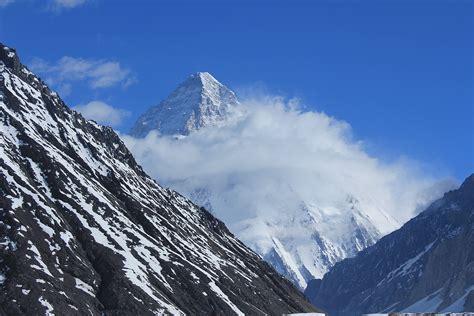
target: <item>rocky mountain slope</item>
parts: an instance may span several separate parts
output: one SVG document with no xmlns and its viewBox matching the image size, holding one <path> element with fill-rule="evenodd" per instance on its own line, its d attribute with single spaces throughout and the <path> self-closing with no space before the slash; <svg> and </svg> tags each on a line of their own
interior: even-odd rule
<svg viewBox="0 0 474 316">
<path fill-rule="evenodd" d="M 310 282 L 305 293 L 315 305 L 319 303 L 332 315 L 359 315 L 369 313 L 398 311 L 415 312 L 451 312 L 474 311 L 474 175 L 470 175 L 458 190 L 450 191 L 420 214 L 398 230 L 385 237 L 353 258 L 347 259 L 335 265 L 322 279 Z"/>
<path fill-rule="evenodd" d="M 399 223 L 384 210 L 385 202 L 370 192 L 359 189 L 359 184 L 348 176 L 343 184 L 321 180 L 320 183 L 327 183 L 330 192 L 338 192 L 337 196 L 328 198 L 324 188 L 310 188 L 289 177 L 282 179 L 267 164 L 258 169 L 234 174 L 227 174 L 225 170 L 213 169 L 209 177 L 204 170 L 202 178 L 187 175 L 174 181 L 165 181 L 163 184 L 178 190 L 199 205 L 206 207 L 227 224 L 244 243 L 260 254 L 279 272 L 304 291 L 308 280 L 322 277 L 329 268 L 342 259 L 353 256 L 359 251 L 373 244 L 382 236 L 400 227 Z M 215 137 L 219 142 L 220 128 L 225 128 L 225 124 L 231 125 L 246 115 L 246 108 L 242 104 L 238 107 L 239 102 L 232 91 L 218 82 L 210 75 L 203 73 L 192 76 L 182 84 L 165 100 L 158 107 L 153 107 L 140 117 L 131 133 L 137 137 L 143 136 L 153 128 L 157 128 L 164 134 L 179 133 L 192 139 L 192 130 L 208 126 L 215 131 Z M 203 111 L 203 104 L 220 105 L 220 108 L 239 110 L 239 116 L 220 115 L 218 110 Z M 187 128 L 186 122 L 194 122 L 194 117 L 201 117 L 205 113 L 210 113 L 205 122 L 220 122 L 216 124 L 191 124 L 192 129 Z M 256 176 L 266 180 L 269 185 L 252 188 Z M 245 202 L 245 211 L 235 209 L 235 205 L 241 205 L 243 198 Z M 185 137 L 177 137 L 172 140 L 177 143 L 186 141 Z M 301 178 L 309 177 L 307 171 L 301 167 Z M 156 157 L 151 157 L 152 162 L 158 161 L 166 166 L 166 161 L 161 161 Z M 289 174 L 293 175 L 300 166 L 294 166 Z M 152 174 L 162 182 L 164 177 L 160 174 Z M 325 176 L 315 173 L 310 176 L 314 178 Z M 266 118 L 261 116 L 263 126 Z M 213 96 L 206 99 L 201 96 Z M 209 142 L 208 146 L 212 148 L 213 144 Z M 202 100 L 212 100 L 207 103 Z M 196 166 L 197 170 L 203 166 Z"/>
<path fill-rule="evenodd" d="M 269 314 L 278 315 L 291 312 L 316 311 L 296 289 L 229 232 L 223 223 L 176 192 L 163 188 L 145 174 L 121 140 L 109 127 L 100 126 L 71 110 L 37 77 L 21 64 L 14 50 L 0 44 L 0 315 L 133 315 L 174 314 L 250 315 Z"/>
<path fill-rule="evenodd" d="M 232 113 L 239 104 L 234 92 L 229 89 L 216 80 L 213 76 L 206 72 L 200 72 L 191 76 L 183 83 L 166 99 L 159 104 L 148 109 L 136 122 L 131 131 L 131 136 L 141 137 L 145 136 L 152 130 L 158 130 L 161 134 L 170 135 L 179 134 L 186 135 L 193 131 L 206 126 L 213 126 L 225 121 Z"/>
</svg>

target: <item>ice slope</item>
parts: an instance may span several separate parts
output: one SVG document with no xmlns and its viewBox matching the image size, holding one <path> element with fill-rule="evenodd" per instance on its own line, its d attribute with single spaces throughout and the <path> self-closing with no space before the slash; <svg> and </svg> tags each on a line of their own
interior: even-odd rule
<svg viewBox="0 0 474 316">
<path fill-rule="evenodd" d="M 217 314 L 221 315 L 266 314 L 279 314 L 286 312 L 316 311 L 292 285 L 231 234 L 223 223 L 176 192 L 163 188 L 145 174 L 123 143 L 111 128 L 100 126 L 71 110 L 37 77 L 21 64 L 13 49 L 0 44 L 0 314 L 5 315 L 96 315 Z"/>
</svg>

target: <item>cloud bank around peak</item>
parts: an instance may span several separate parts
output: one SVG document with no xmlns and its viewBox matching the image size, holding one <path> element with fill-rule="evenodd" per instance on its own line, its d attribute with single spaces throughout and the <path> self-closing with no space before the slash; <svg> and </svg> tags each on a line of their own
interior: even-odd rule
<svg viewBox="0 0 474 316">
<path fill-rule="evenodd" d="M 155 130 L 144 138 L 137 139 L 127 135 L 121 136 L 136 158 L 146 171 L 160 183 L 171 187 L 205 205 L 209 200 L 217 215 L 235 230 L 239 230 L 245 221 L 254 218 L 278 218 L 278 212 L 291 212 L 291 208 L 304 201 L 323 207 L 333 206 L 350 196 L 361 198 L 364 202 L 381 208 L 401 224 L 409 219 L 429 202 L 454 185 L 452 180 L 441 181 L 437 178 L 425 174 L 416 163 L 404 160 L 388 163 L 368 154 L 364 148 L 363 142 L 353 139 L 350 124 L 318 112 L 302 112 L 296 100 L 287 101 L 278 97 L 261 97 L 242 102 L 242 113 L 223 126 L 202 128 L 186 137 L 180 138 L 159 135 Z"/>
</svg>

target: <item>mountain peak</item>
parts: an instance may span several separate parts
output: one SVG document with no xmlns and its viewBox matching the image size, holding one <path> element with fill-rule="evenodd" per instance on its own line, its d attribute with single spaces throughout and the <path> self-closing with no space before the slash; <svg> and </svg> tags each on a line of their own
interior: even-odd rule
<svg viewBox="0 0 474 316">
<path fill-rule="evenodd" d="M 230 90 L 225 86 L 221 83 L 213 76 L 208 72 L 197 72 L 188 77 L 188 79 L 178 86 L 177 91 L 181 87 L 189 88 L 191 86 L 199 86 L 202 90 L 203 93 L 208 92 L 215 92 L 215 90 L 222 89 Z"/>
<path fill-rule="evenodd" d="M 470 176 L 466 178 L 464 182 L 462 183 L 461 188 L 466 188 L 464 189 L 470 188 L 474 188 L 474 174 L 471 174 Z"/>
<path fill-rule="evenodd" d="M 12 71 L 16 72 L 20 71 L 23 67 L 20 62 L 17 54 L 15 49 L 9 47 L 0 42 L 0 68 L 2 68 L 6 67 L 12 69 Z"/>
<path fill-rule="evenodd" d="M 202 82 L 207 81 L 218 81 L 208 72 L 196 72 L 195 74 L 191 75 L 191 78 L 199 78 Z"/>
<path fill-rule="evenodd" d="M 239 103 L 235 93 L 217 80 L 209 72 L 197 72 L 189 77 L 181 84 L 164 100 L 159 105 L 149 108 L 137 121 L 131 131 L 131 135 L 138 137 L 143 137 L 153 130 L 158 130 L 161 134 L 170 135 L 177 135 L 175 134 L 187 135 L 192 132 L 203 127 L 218 125 L 227 120 L 235 108 Z"/>
</svg>

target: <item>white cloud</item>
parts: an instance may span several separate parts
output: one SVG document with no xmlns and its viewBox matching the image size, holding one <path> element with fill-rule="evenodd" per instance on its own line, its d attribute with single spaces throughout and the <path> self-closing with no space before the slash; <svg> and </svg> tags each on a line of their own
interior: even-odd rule
<svg viewBox="0 0 474 316">
<path fill-rule="evenodd" d="M 104 102 L 95 100 L 83 105 L 79 105 L 73 108 L 75 110 L 81 113 L 85 118 L 94 120 L 100 124 L 109 126 L 116 127 L 120 126 L 125 118 L 129 117 L 131 113 L 125 110 L 113 107 Z"/>
<path fill-rule="evenodd" d="M 352 139 L 350 125 L 321 113 L 298 111 L 297 99 L 286 102 L 280 98 L 268 98 L 243 102 L 244 112 L 223 126 L 203 128 L 184 137 L 161 136 L 153 131 L 143 139 L 122 136 L 137 160 L 151 176 L 163 185 L 168 186 L 189 197 L 198 204 L 206 207 L 225 223 L 236 236 L 264 257 L 273 258 L 271 250 L 277 248 L 292 280 L 305 289 L 307 279 L 321 277 L 335 261 L 354 254 L 366 241 L 358 239 L 366 232 L 375 239 L 396 229 L 453 184 L 449 182 L 437 183 L 436 179 L 427 175 L 413 162 L 401 159 L 396 162 L 388 163 L 366 153 L 363 142 Z"/>
<path fill-rule="evenodd" d="M 200 202 L 210 201 L 217 214 L 238 234 L 245 229 L 245 225 L 257 225 L 256 218 L 276 219 L 280 213 L 291 213 L 290 209 L 303 201 L 316 203 L 321 207 L 334 205 L 348 196 L 354 196 L 363 200 L 369 205 L 381 208 L 401 223 L 405 222 L 435 197 L 439 196 L 446 188 L 451 188 L 453 183 L 448 181 L 438 184 L 437 179 L 426 175 L 416 163 L 401 159 L 389 164 L 366 153 L 363 143 L 352 138 L 350 125 L 321 113 L 298 111 L 294 101 L 285 103 L 281 98 L 267 98 L 244 102 L 245 114 L 228 124 L 221 127 L 204 128 L 184 138 L 178 139 L 152 132 L 145 139 L 136 139 L 126 135 L 121 135 L 143 168 L 161 183 L 172 187 L 186 195 L 195 197 Z M 395 228 L 387 227 L 385 233 Z M 196 188 L 201 189 L 196 196 Z M 247 239 L 240 233 L 240 238 Z"/>
<path fill-rule="evenodd" d="M 90 87 L 94 89 L 110 87 L 119 84 L 123 86 L 127 86 L 136 81 L 135 77 L 131 73 L 129 69 L 123 67 L 119 62 L 102 60 L 77 58 L 65 56 L 55 63 L 50 63 L 38 58 L 34 59 L 30 64 L 31 69 L 45 76 L 48 83 L 52 85 L 58 85 L 75 81 L 86 81 Z"/>
<path fill-rule="evenodd" d="M 4 7 L 14 2 L 14 0 L 0 0 L 0 7 Z"/>
<path fill-rule="evenodd" d="M 72 90 L 72 85 L 69 83 L 62 83 L 64 84 L 60 84 L 57 88 L 57 92 L 63 97 L 65 97 L 71 94 Z"/>
<path fill-rule="evenodd" d="M 77 7 L 85 3 L 87 1 L 85 0 L 52 0 L 52 8 L 53 10 L 70 9 Z"/>
</svg>

